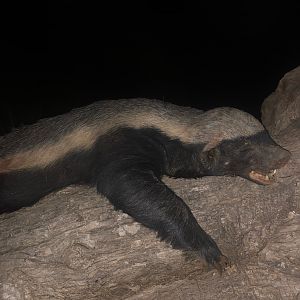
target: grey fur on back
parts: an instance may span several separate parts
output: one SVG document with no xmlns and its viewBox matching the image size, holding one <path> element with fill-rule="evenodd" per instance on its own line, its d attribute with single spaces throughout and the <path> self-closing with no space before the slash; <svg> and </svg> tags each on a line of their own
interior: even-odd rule
<svg viewBox="0 0 300 300">
<path fill-rule="evenodd" d="M 131 99 L 107 100 L 95 102 L 87 106 L 74 109 L 65 114 L 49 118 L 42 119 L 31 125 L 24 126 L 20 128 L 15 129 L 9 134 L 0 137 L 0 156 L 5 155 L 34 148 L 42 144 L 57 142 L 63 136 L 71 132 L 76 128 L 87 126 L 94 129 L 98 127 L 100 135 L 102 126 L 113 128 L 114 127 L 125 125 L 126 118 L 137 123 L 141 122 L 146 123 L 140 118 L 141 112 L 148 115 L 157 116 L 162 119 L 166 119 L 170 118 L 175 119 L 179 122 L 184 122 L 194 115 L 198 115 L 204 112 L 198 109 L 182 107 L 158 100 L 142 99 Z"/>
<path fill-rule="evenodd" d="M 216 108 L 205 112 L 193 108 L 179 106 L 158 100 L 140 99 L 127 99 L 121 100 L 99 101 L 85 107 L 75 109 L 66 114 L 47 119 L 43 119 L 36 123 L 16 130 L 7 135 L 0 138 L 0 172 L 3 172 L 34 167 L 45 167 L 75 150 L 83 151 L 91 148 L 99 137 L 121 127 L 142 128 L 152 127 L 157 129 L 171 138 L 180 140 L 185 143 L 196 143 L 207 144 L 205 150 L 209 150 L 223 140 L 252 135 L 264 130 L 261 123 L 248 113 L 230 107 Z"/>
</svg>

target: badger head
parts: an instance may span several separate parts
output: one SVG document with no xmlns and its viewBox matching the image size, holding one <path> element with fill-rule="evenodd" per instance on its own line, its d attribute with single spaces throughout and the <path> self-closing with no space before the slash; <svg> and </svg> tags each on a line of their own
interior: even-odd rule
<svg viewBox="0 0 300 300">
<path fill-rule="evenodd" d="M 244 112 L 230 108 L 220 108 L 213 110 L 211 116 L 215 121 L 211 122 L 208 128 L 209 132 L 213 138 L 207 142 L 201 154 L 201 160 L 208 175 L 230 175 L 243 177 L 259 184 L 267 185 L 272 183 L 275 179 L 276 170 L 284 166 L 290 158 L 290 153 L 274 142 L 268 133 L 260 122 L 252 116 Z"/>
</svg>

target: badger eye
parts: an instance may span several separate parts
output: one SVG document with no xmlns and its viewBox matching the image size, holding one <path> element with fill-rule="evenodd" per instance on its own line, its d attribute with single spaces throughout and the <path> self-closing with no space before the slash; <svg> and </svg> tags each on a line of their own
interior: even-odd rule
<svg viewBox="0 0 300 300">
<path fill-rule="evenodd" d="M 216 148 L 214 148 L 208 152 L 207 153 L 207 158 L 210 160 L 215 160 L 218 156 L 219 150 Z"/>
<path fill-rule="evenodd" d="M 211 152 L 208 153 L 208 158 L 211 159 L 215 158 L 214 157 L 214 154 Z"/>
</svg>

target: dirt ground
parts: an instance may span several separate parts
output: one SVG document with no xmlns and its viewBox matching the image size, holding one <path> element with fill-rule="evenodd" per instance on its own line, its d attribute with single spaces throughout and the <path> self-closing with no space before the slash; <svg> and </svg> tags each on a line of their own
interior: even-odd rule
<svg viewBox="0 0 300 300">
<path fill-rule="evenodd" d="M 195 216 L 204 229 L 216 240 L 223 253 L 231 259 L 233 265 L 220 276 L 216 270 L 206 268 L 199 259 L 190 258 L 157 239 L 154 233 L 134 221 L 127 215 L 119 211 L 114 211 L 108 200 L 96 193 L 95 189 L 82 186 L 72 186 L 47 196 L 35 205 L 10 214 L 0 215 L 0 299 L 177 299 L 300 299 L 300 121 L 297 117 L 272 131 L 274 138 L 293 153 L 292 160 L 277 173 L 277 182 L 269 186 L 261 186 L 238 177 L 207 177 L 196 180 L 179 180 L 164 178 L 165 182 L 190 206 Z M 268 114 L 276 102 L 297 100 L 300 104 L 298 94 L 294 92 L 295 97 L 272 99 L 270 108 L 266 103 L 263 109 Z M 269 124 L 273 124 L 279 117 L 273 113 L 274 120 L 268 119 Z M 292 82 L 298 84 L 300 91 L 300 76 L 296 82 L 294 76 Z"/>
</svg>

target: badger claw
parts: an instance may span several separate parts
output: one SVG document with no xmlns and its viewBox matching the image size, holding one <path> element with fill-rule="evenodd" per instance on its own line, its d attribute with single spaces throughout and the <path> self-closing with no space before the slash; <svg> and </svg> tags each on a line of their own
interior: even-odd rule
<svg viewBox="0 0 300 300">
<path fill-rule="evenodd" d="M 212 266 L 217 270 L 220 275 L 222 275 L 222 274 L 226 269 L 226 268 L 231 266 L 231 262 L 226 256 L 222 255 L 220 256 L 218 261 L 213 262 Z"/>
</svg>

